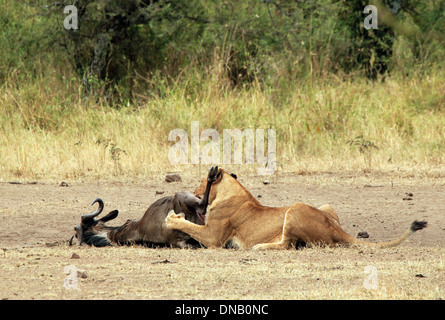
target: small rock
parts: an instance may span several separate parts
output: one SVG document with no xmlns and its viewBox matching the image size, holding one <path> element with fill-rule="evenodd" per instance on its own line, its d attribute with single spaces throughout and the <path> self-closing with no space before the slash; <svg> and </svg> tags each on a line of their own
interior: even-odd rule
<svg viewBox="0 0 445 320">
<path fill-rule="evenodd" d="M 264 179 L 263 184 L 267 185 L 271 183 L 267 180 L 265 180 Z"/>
<path fill-rule="evenodd" d="M 413 200 L 413 193 L 405 193 L 406 197 L 403 198 L 403 200 L 409 200 L 407 201 L 412 200 Z"/>
<path fill-rule="evenodd" d="M 77 270 L 77 276 L 80 278 L 84 279 L 88 278 L 88 275 L 86 271 L 84 270 Z"/>
<path fill-rule="evenodd" d="M 415 277 L 422 278 L 426 278 L 426 276 L 422 274 L 416 274 Z"/>
<path fill-rule="evenodd" d="M 165 260 L 152 262 L 152 264 L 160 264 L 175 263 L 170 261 L 166 259 Z"/>
<path fill-rule="evenodd" d="M 45 242 L 45 246 L 48 247 L 54 247 L 59 245 L 59 242 L 57 241 L 53 242 Z"/>
<path fill-rule="evenodd" d="M 172 182 L 178 182 L 182 181 L 181 176 L 178 174 L 167 174 L 165 180 L 165 181 L 169 183 Z"/>
<path fill-rule="evenodd" d="M 80 257 L 78 254 L 74 253 L 73 253 L 70 258 L 71 259 L 79 259 Z"/>
<path fill-rule="evenodd" d="M 69 187 L 68 183 L 64 182 L 61 182 L 59 186 L 60 187 Z"/>
<path fill-rule="evenodd" d="M 245 264 L 252 264 L 252 262 L 257 261 L 257 259 L 249 258 L 243 258 L 238 261 Z"/>
<path fill-rule="evenodd" d="M 155 194 L 158 195 L 164 194 L 164 191 L 160 191 L 156 190 Z"/>
<path fill-rule="evenodd" d="M 369 238 L 369 234 L 365 231 L 362 231 L 358 233 L 357 238 Z"/>
</svg>

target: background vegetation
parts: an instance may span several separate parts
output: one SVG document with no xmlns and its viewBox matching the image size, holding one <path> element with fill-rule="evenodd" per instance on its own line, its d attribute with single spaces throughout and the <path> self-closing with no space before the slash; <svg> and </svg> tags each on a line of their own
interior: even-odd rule
<svg viewBox="0 0 445 320">
<path fill-rule="evenodd" d="M 267 0 L 219 1 L 78 0 L 73 3 L 78 8 L 79 30 L 65 30 L 63 8 L 74 1 L 32 1 L 0 0 L 0 180 L 35 179 L 66 179 L 118 177 L 144 177 L 159 170 L 185 169 L 191 166 L 175 167 L 168 163 L 167 152 L 173 143 L 166 140 L 171 129 L 182 128 L 190 134 L 190 121 L 200 120 L 200 129 L 213 128 L 222 133 L 223 128 L 275 128 L 277 132 L 277 159 L 279 168 L 301 172 L 324 170 L 394 170 L 399 168 L 443 172 L 445 160 L 445 75 L 443 67 L 445 59 L 445 1 L 369 1 L 379 8 L 379 30 L 366 30 L 363 26 L 365 1 L 328 0 L 312 1 L 271 1 Z"/>
</svg>

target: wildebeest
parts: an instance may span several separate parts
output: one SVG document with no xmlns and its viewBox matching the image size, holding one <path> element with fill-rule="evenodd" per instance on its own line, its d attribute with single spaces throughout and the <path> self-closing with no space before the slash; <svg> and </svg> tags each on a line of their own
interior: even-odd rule
<svg viewBox="0 0 445 320">
<path fill-rule="evenodd" d="M 105 223 L 116 218 L 118 214 L 118 210 L 113 210 L 101 219 L 94 219 L 103 211 L 104 203 L 100 198 L 95 199 L 92 204 L 99 203 L 99 208 L 95 212 L 81 216 L 81 224 L 74 227 L 75 235 L 70 239 L 70 245 L 75 236 L 79 245 L 83 243 L 99 247 L 117 244 L 117 245 L 140 244 L 149 246 L 156 245 L 160 245 L 183 248 L 199 244 L 187 234 L 182 232 L 170 229 L 165 225 L 165 219 L 168 213 L 172 210 L 178 214 L 182 214 L 188 220 L 196 224 L 205 225 L 205 217 L 211 185 L 215 180 L 218 167 L 212 167 L 209 171 L 206 189 L 202 199 L 196 197 L 192 194 L 188 192 L 178 192 L 173 196 L 164 197 L 154 202 L 147 210 L 142 218 L 134 220 L 129 220 L 121 226 L 115 227 L 105 225 Z"/>
</svg>

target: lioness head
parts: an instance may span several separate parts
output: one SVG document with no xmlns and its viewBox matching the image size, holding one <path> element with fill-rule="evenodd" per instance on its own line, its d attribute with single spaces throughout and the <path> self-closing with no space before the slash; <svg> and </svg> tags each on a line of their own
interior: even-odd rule
<svg viewBox="0 0 445 320">
<path fill-rule="evenodd" d="M 220 167 L 216 176 L 216 180 L 212 184 L 210 191 L 208 204 L 211 205 L 214 200 L 219 192 L 224 191 L 232 190 L 236 185 L 244 189 L 237 181 L 237 176 L 232 173 L 230 174 L 226 172 Z M 207 178 L 203 178 L 200 185 L 195 189 L 194 194 L 197 198 L 202 198 L 205 192 L 206 187 L 207 183 Z"/>
</svg>

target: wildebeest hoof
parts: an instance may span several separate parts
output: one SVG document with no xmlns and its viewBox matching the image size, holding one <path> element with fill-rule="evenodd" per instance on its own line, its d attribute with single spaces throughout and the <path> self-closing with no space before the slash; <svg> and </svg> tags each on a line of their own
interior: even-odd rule
<svg viewBox="0 0 445 320">
<path fill-rule="evenodd" d="M 208 177 L 208 181 L 211 182 L 217 181 L 216 180 L 216 176 L 218 172 L 218 166 L 213 166 L 215 167 L 211 167 L 209 171 Z"/>
</svg>

